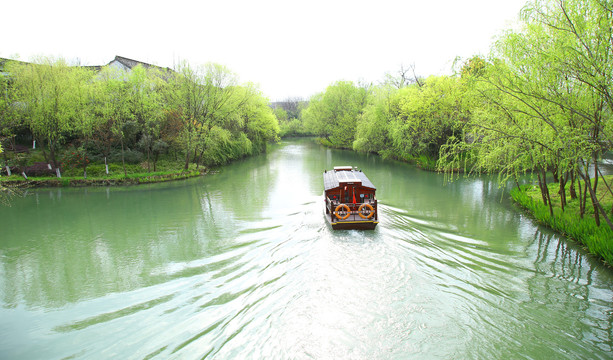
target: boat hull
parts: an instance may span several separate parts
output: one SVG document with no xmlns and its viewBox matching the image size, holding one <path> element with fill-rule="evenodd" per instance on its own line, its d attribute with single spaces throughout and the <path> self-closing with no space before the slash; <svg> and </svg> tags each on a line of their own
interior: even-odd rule
<svg viewBox="0 0 613 360">
<path fill-rule="evenodd" d="M 379 222 L 377 218 L 371 219 L 362 219 L 359 215 L 353 214 L 346 220 L 338 219 L 334 214 L 330 214 L 326 207 L 326 204 L 324 204 L 324 216 L 328 224 L 330 224 L 333 230 L 374 230 Z"/>
<path fill-rule="evenodd" d="M 377 221 L 340 221 L 336 222 L 328 221 L 331 225 L 333 230 L 374 230 L 379 222 Z"/>
</svg>

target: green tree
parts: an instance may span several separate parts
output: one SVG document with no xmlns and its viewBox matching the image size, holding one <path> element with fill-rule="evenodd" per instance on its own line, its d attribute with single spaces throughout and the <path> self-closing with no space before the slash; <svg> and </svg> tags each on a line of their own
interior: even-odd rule
<svg viewBox="0 0 613 360">
<path fill-rule="evenodd" d="M 447 142 L 449 138 L 456 136 L 460 133 L 469 116 L 468 110 L 464 103 L 465 96 L 465 89 L 461 80 L 456 77 L 441 76 L 433 77 L 426 78 L 422 86 L 414 85 L 399 89 L 391 99 L 390 110 L 392 120 L 389 126 L 389 132 L 395 152 L 400 158 L 405 159 L 425 154 L 434 159 L 438 159 L 440 147 Z"/>
<path fill-rule="evenodd" d="M 207 140 L 211 140 L 221 133 L 218 131 L 212 132 L 213 128 L 225 129 L 237 126 L 239 119 L 233 111 L 238 105 L 234 96 L 236 88 L 236 77 L 226 68 L 217 64 L 209 64 L 195 68 L 186 63 L 180 66 L 177 74 L 170 78 L 170 82 L 166 92 L 167 101 L 181 126 L 181 140 L 185 153 L 185 170 L 189 167 L 191 153 L 196 161 L 198 152 L 202 158 L 209 144 Z M 220 138 L 226 138 L 226 134 Z"/>
<path fill-rule="evenodd" d="M 94 72 L 82 67 L 76 67 L 72 69 L 72 75 L 75 79 L 75 83 L 73 88 L 74 94 L 74 104 L 76 107 L 76 112 L 73 121 L 73 133 L 77 135 L 81 144 L 77 150 L 81 155 L 84 178 L 87 176 L 87 168 L 89 161 L 87 157 L 87 153 L 88 143 L 90 142 L 94 132 L 101 119 L 95 116 L 95 86 L 93 80 L 95 76 Z"/>
<path fill-rule="evenodd" d="M 127 170 L 125 164 L 125 144 L 126 132 L 133 121 L 134 117 L 134 113 L 131 105 L 133 90 L 132 85 L 128 80 L 129 78 L 127 72 L 111 67 L 105 67 L 101 72 L 98 79 L 97 103 L 100 107 L 99 112 L 103 118 L 103 122 L 108 124 L 113 135 L 118 138 L 121 146 L 121 153 L 122 165 L 124 172 L 124 176 L 127 176 Z"/>
<path fill-rule="evenodd" d="M 289 120 L 287 111 L 286 111 L 281 107 L 275 107 L 273 110 L 274 115 L 276 116 L 279 122 L 286 122 Z"/>
<path fill-rule="evenodd" d="M 233 141 L 223 141 L 219 144 L 218 139 L 231 139 L 233 133 L 238 132 L 243 123 L 239 110 L 249 98 L 241 93 L 236 75 L 223 65 L 208 63 L 203 68 L 203 76 L 201 85 L 204 90 L 203 111 L 197 122 L 195 160 L 198 149 L 200 153 L 199 159 L 203 157 L 206 151 L 218 152 L 225 148 L 227 153 L 224 157 L 233 158 L 232 152 L 241 151 L 221 144 L 229 144 Z M 246 142 L 241 141 L 245 147 L 249 147 Z"/>
<path fill-rule="evenodd" d="M 246 99 L 242 104 L 241 113 L 241 117 L 243 121 L 243 131 L 253 144 L 257 152 L 265 151 L 267 142 L 273 142 L 278 141 L 279 129 L 279 124 L 272 110 L 268 105 L 267 99 L 253 86 L 246 86 L 241 89 Z"/>
<path fill-rule="evenodd" d="M 160 139 L 160 133 L 163 122 L 166 118 L 165 107 L 162 96 L 163 88 L 166 84 L 165 80 L 168 74 L 155 69 L 145 69 L 143 66 L 139 65 L 132 69 L 127 79 L 130 93 L 130 104 L 135 120 L 138 125 L 138 129 L 141 133 L 141 137 L 139 141 L 139 146 L 147 153 L 147 163 L 148 171 L 151 171 L 150 164 L 153 156 L 154 166 L 154 172 L 156 168 L 157 156 L 166 146 L 164 142 Z"/>
<path fill-rule="evenodd" d="M 611 90 L 613 83 L 613 41 L 613 5 L 610 0 L 590 0 L 544 1 L 536 0 L 524 9 L 523 18 L 528 25 L 526 31 L 527 36 L 537 37 L 541 41 L 534 42 L 540 58 L 544 58 L 548 65 L 554 67 L 556 72 L 565 76 L 560 86 L 551 88 L 544 98 L 566 115 L 566 122 L 571 130 L 562 128 L 561 132 L 575 138 L 580 138 L 584 145 L 580 154 L 571 153 L 570 159 L 575 159 L 572 169 L 585 181 L 594 210 L 595 220 L 599 225 L 601 216 L 613 230 L 613 223 L 595 195 L 599 180 L 599 161 L 603 153 L 613 148 L 613 98 Z M 564 163 L 570 163 L 569 156 L 560 156 Z M 594 170 L 593 179 L 588 173 L 591 164 Z"/>
<path fill-rule="evenodd" d="M 377 153 L 385 157 L 394 157 L 394 149 L 390 146 L 391 142 L 389 131 L 389 125 L 393 118 L 391 112 L 391 97 L 395 94 L 397 90 L 388 85 L 384 85 L 375 88 L 369 102 L 365 108 L 362 115 L 358 121 L 355 139 L 353 145 L 353 149 L 357 151 Z"/>
<path fill-rule="evenodd" d="M 604 152 L 611 148 L 612 128 L 610 94 L 611 70 L 613 66 L 613 54 L 611 41 L 611 2 L 586 0 L 551 1 L 533 1 L 523 11 L 523 29 L 519 32 L 509 31 L 497 41 L 494 47 L 495 58 L 485 68 L 484 73 L 474 85 L 483 100 L 468 128 L 467 137 L 473 140 L 462 144 L 450 144 L 441 164 L 448 169 L 453 168 L 462 155 L 469 153 L 474 164 L 473 169 L 498 172 L 501 176 L 501 182 L 527 171 L 537 174 L 544 202 L 554 213 L 546 184 L 548 171 L 553 172 L 554 179 L 560 183 L 561 205 L 563 211 L 566 199 L 565 185 L 568 178 L 582 177 L 586 185 L 582 193 L 584 203 L 588 196 L 592 201 L 596 222 L 602 216 L 612 229 L 613 225 L 595 195 L 598 179 L 598 161 Z M 591 166 L 594 170 L 593 185 L 588 170 Z"/>
<path fill-rule="evenodd" d="M 17 62 L 11 61 L 7 61 L 3 63 L 3 72 L 0 72 L 0 146 L 3 141 L 13 142 L 16 130 L 22 125 L 22 116 L 20 116 L 20 107 L 16 95 L 17 95 L 15 87 L 12 83 L 10 75 L 13 67 Z M 8 165 L 8 160 L 6 152 L 3 153 L 5 162 L 5 166 Z M 14 148 L 14 143 L 12 144 Z"/>
<path fill-rule="evenodd" d="M 55 167 L 60 167 L 55 153 L 63 141 L 73 131 L 75 119 L 79 116 L 81 108 L 78 88 L 82 79 L 82 73 L 71 67 L 62 59 L 57 60 L 43 58 L 38 60 L 33 64 L 23 63 L 15 64 L 11 69 L 11 74 L 17 93 L 17 100 L 24 104 L 29 127 L 42 146 L 44 139 L 49 150 L 51 161 Z"/>
<path fill-rule="evenodd" d="M 307 101 L 297 97 L 291 97 L 282 101 L 271 104 L 274 113 L 277 118 L 280 130 L 279 132 L 280 137 L 297 136 L 306 136 L 311 135 L 307 129 L 306 129 L 302 120 L 302 112 L 307 105 Z"/>
<path fill-rule="evenodd" d="M 358 119 L 361 115 L 366 104 L 370 91 L 367 87 L 360 87 L 349 81 L 339 81 L 334 84 L 329 86 L 324 93 L 318 94 L 312 97 L 307 108 L 303 112 L 304 123 L 308 130 L 326 140 L 328 144 L 336 147 L 345 148 L 352 148 L 355 137 Z"/>
</svg>

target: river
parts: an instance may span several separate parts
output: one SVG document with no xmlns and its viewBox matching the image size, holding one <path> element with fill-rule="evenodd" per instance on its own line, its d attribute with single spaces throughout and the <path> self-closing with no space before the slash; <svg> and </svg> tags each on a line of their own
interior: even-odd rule
<svg viewBox="0 0 613 360">
<path fill-rule="evenodd" d="M 217 173 L 194 179 L 161 184 L 108 188 L 73 188 L 29 190 L 26 197 L 14 199 L 11 207 L 0 207 L 0 359 L 435 359 L 611 359 L 613 355 L 613 272 L 573 243 L 536 224 L 513 205 L 493 181 L 486 177 L 461 179 L 447 185 L 443 175 L 418 170 L 410 165 L 346 151 L 326 149 L 308 140 L 289 140 L 274 146 L 268 153 L 233 163 Z M 374 231 L 333 231 L 323 218 L 322 171 L 338 165 L 359 166 L 377 187 L 381 223 Z"/>
</svg>

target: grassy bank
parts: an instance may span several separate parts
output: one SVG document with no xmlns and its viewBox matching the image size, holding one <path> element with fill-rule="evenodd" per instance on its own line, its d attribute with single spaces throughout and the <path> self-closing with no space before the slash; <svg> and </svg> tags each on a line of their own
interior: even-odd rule
<svg viewBox="0 0 613 360">
<path fill-rule="evenodd" d="M 551 216 L 548 206 L 543 203 L 538 186 L 534 185 L 523 186 L 521 190 L 516 188 L 511 191 L 511 195 L 514 201 L 524 208 L 539 222 L 584 245 L 588 251 L 604 260 L 608 265 L 613 266 L 613 232 L 602 218 L 600 227 L 596 225 L 593 208 L 589 200 L 583 218 L 580 217 L 580 205 L 578 199 L 571 200 L 568 196 L 568 203 L 563 212 L 560 205 L 559 184 L 553 183 L 548 185 L 552 200 L 554 216 Z M 604 185 L 599 187 L 598 197 L 604 209 L 608 210 L 608 217 L 613 217 L 611 210 L 613 206 L 613 198 Z M 610 184 L 613 179 L 613 176 L 606 176 L 606 181 Z"/>
<path fill-rule="evenodd" d="M 29 187 L 51 187 L 74 186 L 101 186 L 124 185 L 152 183 L 183 179 L 186 179 L 191 177 L 200 176 L 203 172 L 195 170 L 190 170 L 186 171 L 172 171 L 145 173 L 120 174 L 104 176 L 99 176 L 83 178 L 83 176 L 64 176 L 60 178 L 54 177 L 29 177 L 27 180 L 20 176 L 11 175 L 10 177 L 6 176 L 0 177 L 0 183 L 6 186 Z"/>
<path fill-rule="evenodd" d="M 199 176 L 208 170 L 202 167 L 197 168 L 194 164 L 187 170 L 183 170 L 183 163 L 180 161 L 159 161 L 156 171 L 151 171 L 153 166 L 148 166 L 146 162 L 138 164 L 126 164 L 126 174 L 121 164 L 109 164 L 107 173 L 105 164 L 94 164 L 87 166 L 86 178 L 82 168 L 74 168 L 64 169 L 61 173 L 61 178 L 51 174 L 54 171 L 49 170 L 47 174 L 34 175 L 28 175 L 26 180 L 21 174 L 14 174 L 7 176 L 4 170 L 4 175 L 0 176 L 0 182 L 3 186 L 22 187 L 52 187 L 75 186 L 101 186 L 124 185 L 151 183 L 183 179 Z"/>
</svg>

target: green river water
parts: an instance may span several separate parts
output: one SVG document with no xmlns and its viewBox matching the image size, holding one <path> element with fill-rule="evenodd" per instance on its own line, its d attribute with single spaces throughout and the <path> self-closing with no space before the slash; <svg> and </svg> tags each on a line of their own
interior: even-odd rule
<svg viewBox="0 0 613 360">
<path fill-rule="evenodd" d="M 490 178 L 462 178 L 447 186 L 443 175 L 418 170 L 406 164 L 350 152 L 323 148 L 308 140 L 289 140 L 273 147 L 268 153 L 228 165 L 218 173 L 184 181 L 130 187 L 41 189 L 28 191 L 27 197 L 14 199 L 11 207 L 0 207 L 0 359 L 486 359 L 613 359 L 613 271 L 571 242 L 538 225 L 516 208 Z M 380 223 L 375 231 L 333 231 L 324 219 L 322 171 L 338 165 L 359 166 L 377 187 Z"/>
</svg>

